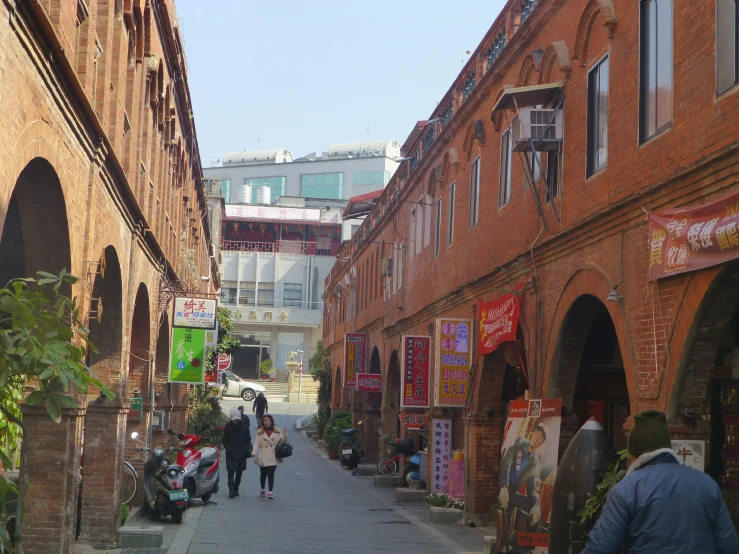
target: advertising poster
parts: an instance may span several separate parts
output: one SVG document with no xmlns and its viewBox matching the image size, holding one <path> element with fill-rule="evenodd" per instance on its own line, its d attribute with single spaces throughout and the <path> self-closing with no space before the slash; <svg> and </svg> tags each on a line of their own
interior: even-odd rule
<svg viewBox="0 0 739 554">
<path fill-rule="evenodd" d="M 502 343 L 508 341 L 515 341 L 519 315 L 520 307 L 517 297 L 513 294 L 507 294 L 491 302 L 481 302 L 479 306 L 480 322 L 479 354 L 487 354 L 492 352 Z"/>
<path fill-rule="evenodd" d="M 561 399 L 510 401 L 508 421 L 505 428 L 501 454 L 499 479 L 497 552 L 523 552 L 541 554 L 548 553 L 550 521 L 553 490 L 557 464 L 562 405 Z"/>
<path fill-rule="evenodd" d="M 172 345 L 170 357 L 169 382 L 176 383 L 202 384 L 204 380 L 205 368 L 205 352 L 206 330 L 202 329 L 174 328 L 172 336 Z"/>
<path fill-rule="evenodd" d="M 356 390 L 359 392 L 365 392 L 382 393 L 382 374 L 369 374 L 363 373 L 361 374 L 357 374 L 356 379 L 357 383 Z"/>
<path fill-rule="evenodd" d="M 357 374 L 361 373 L 365 373 L 365 367 L 367 335 L 354 333 L 345 333 L 345 358 L 343 379 L 344 381 L 343 386 L 348 387 L 355 387 L 357 383 Z"/>
<path fill-rule="evenodd" d="M 436 351 L 436 370 L 435 405 L 447 407 L 465 407 L 467 400 L 471 362 L 471 340 L 472 320 L 466 319 L 454 319 L 438 318 L 436 322 L 436 334 L 437 338 Z"/>
<path fill-rule="evenodd" d="M 432 477 L 431 492 L 444 492 L 448 489 L 452 439 L 452 419 L 438 419 L 433 421 L 433 440 L 431 462 L 430 466 Z"/>
<path fill-rule="evenodd" d="M 208 329 L 212 330 L 216 328 L 216 317 L 217 301 L 212 299 L 208 299 L 181 297 L 176 297 L 174 303 L 174 314 L 173 327 L 177 328 L 204 329 Z"/>
<path fill-rule="evenodd" d="M 407 407 L 430 408 L 430 356 L 431 338 L 427 336 L 402 336 L 402 366 L 403 384 L 401 396 L 401 407 Z"/>
</svg>

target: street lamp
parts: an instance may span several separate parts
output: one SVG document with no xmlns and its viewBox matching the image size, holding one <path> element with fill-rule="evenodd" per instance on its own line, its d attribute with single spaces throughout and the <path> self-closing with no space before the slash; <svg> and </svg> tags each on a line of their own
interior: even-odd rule
<svg viewBox="0 0 739 554">
<path fill-rule="evenodd" d="M 300 355 L 299 379 L 299 395 L 302 394 L 302 388 L 303 366 L 303 352 L 304 351 L 300 350 L 295 351 Z"/>
</svg>

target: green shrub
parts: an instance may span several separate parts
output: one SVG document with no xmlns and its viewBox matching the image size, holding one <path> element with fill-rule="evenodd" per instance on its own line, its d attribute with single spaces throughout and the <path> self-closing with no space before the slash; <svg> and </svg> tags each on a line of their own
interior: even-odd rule
<svg viewBox="0 0 739 554">
<path fill-rule="evenodd" d="M 121 508 L 121 525 L 123 525 L 129 517 L 129 515 L 130 515 L 128 506 L 122 503 Z"/>
<path fill-rule="evenodd" d="M 340 445 L 342 438 L 340 431 L 352 427 L 352 418 L 350 413 L 344 410 L 340 410 L 331 415 L 324 428 L 324 439 L 329 450 L 337 451 Z"/>
<path fill-rule="evenodd" d="M 461 498 L 457 498 L 444 493 L 440 493 L 434 492 L 427 496 L 426 502 L 432 507 L 447 508 L 464 509 L 464 500 Z"/>
</svg>

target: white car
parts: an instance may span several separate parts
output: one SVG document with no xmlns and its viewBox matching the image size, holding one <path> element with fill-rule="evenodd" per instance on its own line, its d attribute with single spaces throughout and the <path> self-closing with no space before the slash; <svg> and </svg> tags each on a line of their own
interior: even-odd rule
<svg viewBox="0 0 739 554">
<path fill-rule="evenodd" d="M 241 378 L 229 371 L 224 371 L 225 374 L 228 381 L 228 388 L 222 391 L 222 396 L 240 396 L 245 401 L 253 401 L 259 393 L 263 393 L 266 397 L 266 391 L 265 387 L 258 383 L 241 379 Z"/>
</svg>

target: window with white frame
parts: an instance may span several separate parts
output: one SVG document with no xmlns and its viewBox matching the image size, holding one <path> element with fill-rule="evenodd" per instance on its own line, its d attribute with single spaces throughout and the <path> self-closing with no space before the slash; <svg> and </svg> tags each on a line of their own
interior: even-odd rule
<svg viewBox="0 0 739 554">
<path fill-rule="evenodd" d="M 239 296 L 238 301 L 239 305 L 255 306 L 255 302 L 256 282 L 242 282 L 239 291 Z"/>
<path fill-rule="evenodd" d="M 541 174 L 540 170 L 541 156 L 541 152 L 526 152 L 526 165 L 524 183 L 524 189 L 528 189 L 532 183 L 538 182 Z"/>
<path fill-rule="evenodd" d="M 739 25 L 737 0 L 716 0 L 716 59 L 717 91 L 719 95 L 739 82 L 739 56 L 737 52 L 738 44 L 737 38 Z"/>
<path fill-rule="evenodd" d="M 302 284 L 288 283 L 283 284 L 284 290 L 284 297 L 283 301 L 285 306 L 296 307 L 300 307 L 302 303 Z"/>
<path fill-rule="evenodd" d="M 663 131 L 671 125 L 673 108 L 673 29 L 672 0 L 641 0 L 640 7 L 641 11 L 640 62 L 641 66 L 640 123 L 640 137 L 642 142 Z"/>
<path fill-rule="evenodd" d="M 562 156 L 562 152 L 560 149 L 559 151 L 547 152 L 547 158 L 546 179 L 547 183 L 546 200 L 548 202 L 557 197 L 561 194 Z"/>
<path fill-rule="evenodd" d="M 453 241 L 454 235 L 454 219 L 455 205 L 456 183 L 452 183 L 449 188 L 448 200 L 449 204 L 448 230 L 447 237 L 447 245 L 451 245 Z"/>
<path fill-rule="evenodd" d="M 510 129 L 502 133 L 501 142 L 500 182 L 499 187 L 499 208 L 508 204 L 511 198 L 511 164 L 512 150 Z"/>
<path fill-rule="evenodd" d="M 435 240 L 435 256 L 438 256 L 440 252 L 441 236 L 441 228 L 442 206 L 442 200 L 440 199 L 436 202 L 435 211 L 435 230 L 434 234 Z"/>
<path fill-rule="evenodd" d="M 470 200 L 469 227 L 471 228 L 477 225 L 479 217 L 480 176 L 480 157 L 472 162 L 470 176 Z"/>
<path fill-rule="evenodd" d="M 416 248 L 415 244 L 417 240 L 416 233 L 416 226 L 417 212 L 415 207 L 411 210 L 411 214 L 409 230 L 409 261 L 413 258 Z"/>
<path fill-rule="evenodd" d="M 589 72 L 588 81 L 587 146 L 587 177 L 591 176 L 606 166 L 607 153 L 609 78 L 609 60 L 606 56 Z"/>
<path fill-rule="evenodd" d="M 257 305 L 267 307 L 274 307 L 274 283 L 262 283 L 260 282 L 258 286 Z"/>
</svg>

